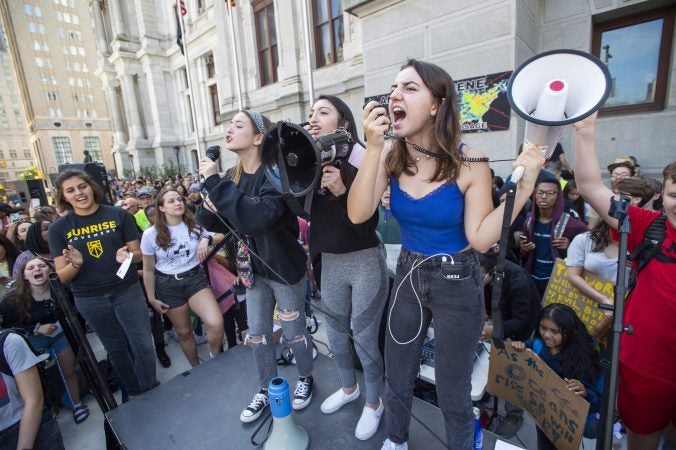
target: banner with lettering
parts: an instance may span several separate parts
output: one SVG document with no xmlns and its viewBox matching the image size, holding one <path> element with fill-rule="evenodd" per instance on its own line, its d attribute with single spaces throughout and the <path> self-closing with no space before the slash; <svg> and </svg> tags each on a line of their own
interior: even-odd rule
<svg viewBox="0 0 676 450">
<path fill-rule="evenodd" d="M 528 411 L 538 426 L 559 450 L 578 450 L 583 433 L 590 405 L 584 398 L 568 390 L 565 382 L 537 355 L 530 350 L 515 351 L 509 342 L 502 342 L 503 346 L 498 342 L 494 341 L 491 349 L 487 391 L 496 396 Z"/>
<path fill-rule="evenodd" d="M 456 92 L 458 91 L 461 128 L 463 132 L 476 132 L 499 131 L 509 129 L 511 109 L 507 97 L 507 87 L 512 71 L 503 72 L 479 76 L 455 81 Z"/>
<path fill-rule="evenodd" d="M 604 314 L 603 310 L 598 308 L 598 303 L 581 293 L 576 287 L 572 285 L 568 279 L 568 268 L 563 260 L 557 259 L 554 266 L 543 300 L 545 306 L 552 303 L 562 303 L 568 305 L 574 310 L 590 332 L 595 325 L 600 321 Z M 614 300 L 614 283 L 591 272 L 583 271 L 582 276 L 587 283 L 595 290 Z"/>
</svg>

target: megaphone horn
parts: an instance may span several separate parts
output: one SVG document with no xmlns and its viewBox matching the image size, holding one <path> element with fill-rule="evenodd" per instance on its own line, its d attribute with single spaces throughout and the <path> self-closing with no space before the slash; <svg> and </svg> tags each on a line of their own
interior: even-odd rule
<svg viewBox="0 0 676 450">
<path fill-rule="evenodd" d="M 288 382 L 283 377 L 275 377 L 270 382 L 268 391 L 271 413 L 273 418 L 272 431 L 265 443 L 264 450 L 305 450 L 309 448 L 310 440 L 308 432 L 300 426 L 296 425 L 292 417 L 292 411 L 290 395 L 290 390 Z"/>
<path fill-rule="evenodd" d="M 611 88 L 611 78 L 607 66 L 594 56 L 582 51 L 567 49 L 549 51 L 536 55 L 525 62 L 514 71 L 509 81 L 507 93 L 509 104 L 515 112 L 527 121 L 524 143 L 539 146 L 546 159 L 550 158 L 560 138 L 564 126 L 582 120 L 596 111 L 605 103 Z M 517 183 L 523 174 L 523 168 L 518 166 L 512 175 L 512 181 Z"/>
</svg>

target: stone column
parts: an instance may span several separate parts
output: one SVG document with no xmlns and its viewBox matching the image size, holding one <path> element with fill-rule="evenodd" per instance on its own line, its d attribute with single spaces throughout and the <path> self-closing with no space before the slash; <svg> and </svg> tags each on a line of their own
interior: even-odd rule
<svg viewBox="0 0 676 450">
<path fill-rule="evenodd" d="M 124 100 L 127 111 L 127 115 L 130 132 L 129 141 L 133 143 L 144 140 L 140 116 L 138 108 L 139 108 L 134 87 L 133 74 L 124 74 L 119 76 Z"/>
<path fill-rule="evenodd" d="M 94 29 L 96 36 L 96 40 L 97 46 L 99 50 L 102 54 L 109 54 L 110 52 L 109 47 L 104 30 L 105 28 L 101 7 L 100 0 L 92 0 L 90 3 L 90 7 L 91 7 L 95 25 Z"/>
<path fill-rule="evenodd" d="M 122 5 L 120 4 L 120 0 L 108 0 L 108 2 L 111 18 L 112 25 L 114 29 L 113 36 L 126 36 L 124 20 L 122 14 Z"/>
<path fill-rule="evenodd" d="M 114 140 L 115 145 L 120 148 L 126 145 L 125 138 L 126 133 L 122 128 L 123 124 L 122 113 L 119 108 L 119 104 L 116 97 L 114 87 L 105 86 L 104 89 L 107 100 L 110 108 Z"/>
</svg>

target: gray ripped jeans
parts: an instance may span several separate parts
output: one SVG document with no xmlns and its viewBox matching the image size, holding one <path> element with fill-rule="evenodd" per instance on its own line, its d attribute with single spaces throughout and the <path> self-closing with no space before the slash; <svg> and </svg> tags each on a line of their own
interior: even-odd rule
<svg viewBox="0 0 676 450">
<path fill-rule="evenodd" d="M 273 337 L 273 317 L 275 302 L 278 307 L 283 334 L 284 343 L 291 348 L 296 360 L 296 365 L 299 375 L 304 376 L 310 375 L 313 369 L 312 348 L 312 339 L 306 327 L 306 320 L 304 304 L 306 281 L 305 277 L 292 286 L 278 282 L 256 275 L 252 288 L 247 291 L 247 312 L 249 329 L 247 341 L 251 344 L 261 387 L 267 387 L 271 379 L 277 376 L 277 368 L 275 348 Z"/>
</svg>

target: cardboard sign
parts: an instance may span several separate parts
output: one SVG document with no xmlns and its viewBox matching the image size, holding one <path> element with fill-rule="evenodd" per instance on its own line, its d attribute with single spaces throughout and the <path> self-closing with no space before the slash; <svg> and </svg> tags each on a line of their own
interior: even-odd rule
<svg viewBox="0 0 676 450">
<path fill-rule="evenodd" d="M 552 303 L 560 303 L 565 304 L 571 307 L 586 326 L 590 333 L 594 327 L 604 315 L 604 311 L 598 308 L 598 303 L 581 293 L 576 287 L 572 285 L 568 279 L 568 269 L 563 260 L 557 258 L 547 288 L 544 295 L 544 305 L 546 306 Z M 614 282 L 608 280 L 590 272 L 583 271 L 582 276 L 587 283 L 595 290 L 612 299 L 614 298 Z"/>
<path fill-rule="evenodd" d="M 578 450 L 582 437 L 590 404 L 582 397 L 575 394 L 567 388 L 566 383 L 537 355 L 530 350 L 515 351 L 509 342 L 503 342 L 504 348 L 499 343 L 494 342 L 491 349 L 487 390 L 492 394 L 525 409 L 532 417 L 539 427 L 559 450 Z"/>
</svg>

